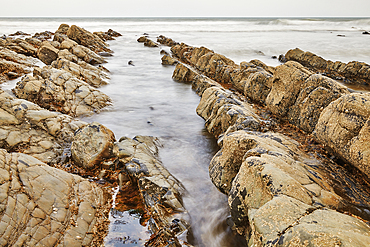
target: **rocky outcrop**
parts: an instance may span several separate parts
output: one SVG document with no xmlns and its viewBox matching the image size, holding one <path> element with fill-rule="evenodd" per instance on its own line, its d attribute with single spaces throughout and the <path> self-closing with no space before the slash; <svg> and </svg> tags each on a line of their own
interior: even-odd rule
<svg viewBox="0 0 370 247">
<path fill-rule="evenodd" d="M 10 79 L 14 79 L 31 72 L 31 68 L 37 65 L 37 60 L 30 57 L 28 57 L 22 54 L 18 54 L 6 48 L 2 48 L 4 49 L 0 49 L 0 82 L 4 82 Z"/>
<path fill-rule="evenodd" d="M 363 93 L 356 97 L 337 82 L 329 78 L 313 73 L 298 63 L 290 62 L 272 69 L 255 61 L 238 65 L 234 65 L 206 48 L 194 48 L 181 44 L 172 47 L 172 52 L 180 60 L 188 65 L 178 63 L 172 77 L 178 81 L 191 82 L 193 87 L 206 88 L 198 91 L 202 98 L 196 112 L 206 120 L 205 124 L 209 132 L 215 135 L 221 148 L 211 161 L 209 169 L 211 180 L 219 190 L 227 195 L 233 221 L 238 232 L 246 237 L 250 246 L 286 246 L 294 244 L 298 246 L 309 245 L 342 246 L 365 245 L 370 243 L 370 228 L 366 223 L 370 218 L 370 199 L 366 179 L 345 170 L 331 160 L 323 156 L 319 159 L 302 151 L 302 144 L 282 134 L 266 131 L 266 125 L 269 121 L 257 116 L 253 110 L 244 111 L 239 108 L 251 109 L 250 105 L 230 91 L 221 88 L 217 82 L 227 83 L 255 101 L 261 103 L 282 119 L 286 119 L 300 128 L 310 133 L 314 130 L 314 135 L 325 139 L 320 143 L 331 142 L 334 148 L 339 148 L 340 144 L 335 142 L 344 139 L 338 135 L 347 134 L 352 129 L 351 137 L 356 144 L 356 148 L 363 147 L 356 153 L 366 155 L 368 147 L 365 140 L 367 115 L 367 99 Z M 321 123 L 322 116 L 327 116 L 328 123 Z M 338 133 L 331 140 L 328 133 Z M 212 79 L 205 77 L 204 73 L 210 75 Z M 347 142 L 343 142 L 346 148 L 350 146 Z M 358 101 L 357 108 L 351 105 Z M 345 229 L 338 222 L 346 225 Z"/>
<path fill-rule="evenodd" d="M 19 54 L 22 54 L 27 56 L 31 56 L 35 57 L 37 52 L 37 48 L 36 48 L 31 44 L 24 40 L 19 38 L 14 39 L 12 38 L 8 38 L 4 39 L 0 39 L 0 47 L 3 47 L 13 51 Z"/>
<path fill-rule="evenodd" d="M 73 141 L 71 147 L 71 151 L 72 159 L 80 166 L 86 169 L 92 169 L 97 168 L 96 166 L 100 164 L 103 160 L 111 157 L 114 143 L 115 139 L 113 132 L 104 126 L 96 122 L 94 122 L 87 125 L 75 132 Z"/>
<path fill-rule="evenodd" d="M 108 84 L 107 80 L 109 77 L 105 68 L 101 66 L 97 67 L 91 65 L 85 62 L 80 60 L 75 63 L 69 60 L 63 58 L 59 58 L 51 64 L 52 67 L 63 70 L 69 72 L 76 77 L 84 81 L 89 85 L 97 88 Z"/>
<path fill-rule="evenodd" d="M 338 61 L 334 62 L 327 60 L 308 51 L 306 53 L 298 48 L 294 49 L 290 50 L 286 53 L 285 57 L 289 62 L 289 60 L 296 61 L 314 70 L 325 74 L 336 79 L 344 80 L 348 83 L 359 84 L 370 84 L 370 66 L 366 63 L 354 61 L 345 63 Z"/>
<path fill-rule="evenodd" d="M 254 111 L 252 107 L 238 99 L 230 92 L 228 92 L 218 87 L 210 87 L 209 89 L 205 90 L 196 111 L 198 115 L 202 117 L 206 121 L 205 125 L 209 133 L 213 134 L 217 138 L 226 133 L 241 129 L 259 130 L 261 121 Z"/>
<path fill-rule="evenodd" d="M 55 163 L 65 159 L 64 148 L 70 145 L 75 131 L 86 124 L 86 123 L 63 114 L 46 110 L 28 101 L 15 98 L 2 90 L 0 90 L 0 120 L 1 124 L 0 129 L 0 147 L 12 151 L 20 152 L 31 155 L 45 163 Z"/>
<path fill-rule="evenodd" d="M 6 246 L 97 246 L 102 242 L 104 233 L 107 229 L 106 224 L 106 219 L 109 208 L 108 197 L 99 187 L 80 177 L 51 167 L 28 155 L 20 153 L 9 153 L 1 148 L 0 153 L 0 178 L 1 182 L 0 191 L 0 245 Z"/>
<path fill-rule="evenodd" d="M 38 58 L 47 65 L 49 65 L 55 60 L 58 58 L 58 54 L 59 50 L 52 45 L 49 41 L 45 41 L 40 45 L 42 46 L 38 49 L 37 56 Z"/>
<path fill-rule="evenodd" d="M 329 106 L 324 109 L 320 117 L 313 134 L 316 139 L 327 146 L 331 149 L 344 160 L 354 165 L 368 176 L 370 176 L 370 144 L 369 140 L 370 122 L 370 93 L 363 94 L 357 93 L 353 93 L 344 95 L 330 104 Z"/>
<path fill-rule="evenodd" d="M 171 47 L 175 45 L 177 45 L 179 44 L 170 38 L 168 38 L 162 35 L 161 35 L 157 37 L 157 42 L 163 45 L 169 46 Z"/>
<path fill-rule="evenodd" d="M 118 157 L 120 162 L 124 164 L 124 168 L 120 174 L 127 174 L 137 181 L 146 206 L 152 218 L 149 222 L 151 230 L 153 234 L 151 238 L 147 243 L 147 246 L 189 246 L 181 236 L 185 236 L 190 228 L 189 222 L 190 218 L 182 202 L 182 197 L 186 191 L 180 182 L 169 173 L 163 166 L 158 158 L 158 146 L 160 145 L 157 138 L 145 136 L 137 136 L 133 139 L 125 137 L 121 138 L 119 142 L 115 144 L 114 151 L 115 156 Z"/>
<path fill-rule="evenodd" d="M 162 60 L 162 65 L 176 65 L 177 63 L 177 61 L 170 56 L 168 55 L 164 55 L 161 60 Z"/>
<path fill-rule="evenodd" d="M 71 25 L 66 33 L 68 37 L 76 42 L 80 45 L 84 46 L 96 53 L 100 52 L 104 52 L 113 53 L 108 47 L 108 44 L 107 44 L 96 35 L 95 35 L 88 31 L 75 25 Z"/>
<path fill-rule="evenodd" d="M 98 37 L 104 41 L 113 40 L 115 40 L 115 37 L 123 36 L 121 34 L 111 29 L 110 29 L 106 32 L 93 32 L 93 34 L 98 36 Z"/>
<path fill-rule="evenodd" d="M 139 41 L 137 42 L 144 43 L 144 46 L 151 47 L 159 47 L 159 45 L 155 42 L 151 40 L 145 36 L 142 36 L 136 40 Z"/>
<path fill-rule="evenodd" d="M 182 43 L 182 44 L 171 47 L 172 54 L 179 60 L 192 66 L 205 75 L 227 87 L 231 86 L 251 99 L 263 105 L 266 105 L 269 110 L 280 118 L 288 121 L 307 133 L 311 133 L 316 129 L 324 129 L 326 130 L 314 135 L 317 141 L 328 147 L 332 152 L 359 169 L 369 175 L 365 166 L 366 161 L 358 161 L 361 160 L 366 160 L 365 156 L 370 150 L 367 144 L 355 144 L 362 146 L 361 150 L 356 148 L 359 152 L 357 155 L 347 156 L 343 155 L 343 147 L 331 144 L 328 140 L 333 138 L 336 134 L 337 130 L 327 125 L 328 121 L 320 119 L 326 109 L 336 100 L 341 97 L 352 97 L 346 95 L 352 95 L 348 89 L 334 80 L 322 75 L 314 73 L 299 63 L 294 61 L 289 61 L 275 68 L 269 67 L 258 61 L 254 60 L 237 65 L 228 59 L 223 57 L 204 47 L 196 48 Z M 194 73 L 189 70 L 180 70 L 184 74 L 174 73 L 174 79 L 181 78 L 180 80 L 191 81 L 195 78 L 199 78 Z M 348 125 L 355 126 L 357 130 L 365 126 L 365 121 L 358 122 L 355 118 L 347 118 Z M 302 57 L 311 57 L 306 54 L 293 50 Z M 355 97 L 358 105 L 363 105 L 363 100 Z M 322 60 L 316 63 L 322 64 Z M 338 124 L 332 124 L 332 126 L 338 126 Z M 364 107 L 368 107 L 365 103 Z"/>
<path fill-rule="evenodd" d="M 66 71 L 53 68 L 45 66 L 47 67 L 34 69 L 33 76 L 29 76 L 23 77 L 21 81 L 17 82 L 16 86 L 13 91 L 17 97 L 30 101 L 37 104 L 46 109 L 59 112 L 73 116 L 77 116 L 90 115 L 95 112 L 99 112 L 103 108 L 110 104 L 111 100 L 108 96 L 89 85 L 85 82 L 78 79 L 70 73 Z"/>
</svg>

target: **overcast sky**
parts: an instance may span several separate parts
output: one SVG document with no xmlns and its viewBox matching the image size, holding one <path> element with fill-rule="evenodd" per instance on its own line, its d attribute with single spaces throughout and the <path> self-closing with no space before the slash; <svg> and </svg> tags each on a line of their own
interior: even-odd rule
<svg viewBox="0 0 370 247">
<path fill-rule="evenodd" d="M 44 17 L 145 17 L 333 17 L 337 16 L 342 17 L 370 17 L 370 0 L 308 0 L 304 1 L 298 0 L 197 0 L 184 0 L 180 1 L 172 0 L 0 0 L 1 12 L 0 16 L 4 17 L 8 17 L 12 16 L 17 17 L 37 16 Z"/>
</svg>

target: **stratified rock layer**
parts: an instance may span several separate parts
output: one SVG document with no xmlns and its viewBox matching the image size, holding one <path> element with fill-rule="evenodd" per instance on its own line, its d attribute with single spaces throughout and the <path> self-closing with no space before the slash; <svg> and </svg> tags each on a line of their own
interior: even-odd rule
<svg viewBox="0 0 370 247">
<path fill-rule="evenodd" d="M 217 138 L 221 149 L 213 158 L 210 164 L 210 176 L 212 181 L 219 190 L 227 195 L 233 221 L 238 232 L 247 238 L 250 246 L 365 246 L 370 244 L 370 227 L 365 222 L 370 221 L 370 197 L 366 181 L 349 173 L 330 160 L 323 157 L 318 159 L 301 151 L 299 143 L 284 135 L 271 132 L 261 132 L 269 122 L 255 115 L 252 110 L 244 111 L 251 107 L 234 94 L 222 88 L 217 82 L 230 84 L 240 92 L 262 104 L 279 117 L 310 133 L 314 131 L 317 140 L 322 139 L 321 143 L 332 142 L 331 148 L 337 152 L 342 150 L 340 145 L 334 142 L 344 139 L 340 135 L 352 132 L 343 145 L 350 150 L 350 143 L 356 142 L 357 158 L 361 163 L 369 148 L 365 139 L 367 120 L 367 96 L 352 94 L 337 82 L 329 78 L 315 74 L 296 62 L 289 62 L 273 69 L 257 61 L 246 62 L 236 65 L 230 60 L 203 47 L 196 48 L 181 44 L 172 46 L 171 50 L 177 59 L 189 65 L 178 63 L 173 75 L 174 80 L 190 82 L 202 98 L 196 112 L 206 121 L 207 130 Z M 342 112 L 356 118 L 345 117 Z M 366 172 L 365 168 L 357 165 L 362 171 Z M 352 165 L 356 159 L 350 158 Z M 347 131 L 338 131 L 340 127 Z M 205 74 L 212 78 L 206 79 Z M 358 104 L 355 108 L 352 104 Z"/>
<path fill-rule="evenodd" d="M 80 177 L 51 167 L 28 155 L 19 153 L 8 153 L 4 150 L 0 150 L 0 178 L 1 182 L 0 189 L 0 246 L 95 246 L 101 235 L 102 226 L 105 222 L 107 202 L 107 197 L 99 187 Z"/>
<path fill-rule="evenodd" d="M 25 100 L 15 98 L 1 89 L 0 90 L 0 143 L 1 147 L 8 150 L 22 152 L 33 156 L 46 163 L 51 163 L 58 162 L 59 159 L 63 159 L 63 154 L 66 143 L 70 145 L 73 138 L 74 132 L 87 123 L 73 118 L 67 115 L 49 111 L 42 108 L 35 104 Z"/>
<path fill-rule="evenodd" d="M 125 137 L 115 144 L 114 155 L 123 163 L 125 168 L 121 173 L 127 174 L 138 181 L 139 188 L 144 199 L 144 202 L 152 218 L 150 222 L 150 227 L 153 234 L 151 238 L 147 243 L 147 246 L 191 246 L 185 243 L 186 239 L 179 238 L 182 236 L 186 237 L 186 233 L 190 228 L 190 218 L 182 202 L 182 197 L 186 191 L 181 183 L 169 173 L 167 169 L 163 166 L 158 158 L 158 146 L 160 145 L 157 138 L 146 136 L 137 136 L 133 139 Z"/>
<path fill-rule="evenodd" d="M 111 104 L 111 99 L 106 95 L 83 81 L 78 79 L 72 74 L 65 70 L 61 70 L 45 66 L 41 70 L 40 68 L 34 69 L 33 76 L 29 76 L 23 77 L 21 81 L 17 82 L 16 86 L 13 91 L 17 97 L 25 99 L 35 103 L 46 109 L 56 111 L 73 116 L 91 115 L 92 114 Z"/>
<path fill-rule="evenodd" d="M 296 61 L 316 71 L 327 74 L 329 76 L 343 80 L 349 83 L 358 84 L 370 84 L 370 65 L 362 62 L 354 61 L 345 63 L 338 61 L 334 62 L 327 60 L 308 51 L 306 53 L 298 48 L 290 50 L 285 54 L 285 59 L 289 61 Z"/>
</svg>

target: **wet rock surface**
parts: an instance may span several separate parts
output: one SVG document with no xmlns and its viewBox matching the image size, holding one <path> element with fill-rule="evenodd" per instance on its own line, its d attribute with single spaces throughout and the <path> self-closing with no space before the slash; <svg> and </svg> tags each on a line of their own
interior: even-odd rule
<svg viewBox="0 0 370 247">
<path fill-rule="evenodd" d="M 128 175 L 137 181 L 141 193 L 149 213 L 152 218 L 149 221 L 151 231 L 153 234 L 151 238 L 145 246 L 191 246 L 186 243 L 187 239 L 187 234 L 190 230 L 190 218 L 182 202 L 182 197 L 186 192 L 182 184 L 167 171 L 163 166 L 158 158 L 158 148 L 160 144 L 157 138 L 146 136 L 137 136 L 133 139 L 125 137 L 115 144 L 114 151 L 115 156 L 119 158 L 120 162 L 124 164 L 124 168 L 121 172 L 121 178 Z"/>
<path fill-rule="evenodd" d="M 292 61 L 274 68 L 264 65 L 258 61 L 244 62 L 238 65 L 204 47 L 196 48 L 182 44 L 172 46 L 171 50 L 174 57 L 182 62 L 177 65 L 173 75 L 174 80 L 192 83 L 192 87 L 207 88 L 196 93 L 202 97 L 196 113 L 206 120 L 207 131 L 215 135 L 221 148 L 211 161 L 209 169 L 211 180 L 220 191 L 227 194 L 231 213 L 235 229 L 249 240 L 249 246 L 286 246 L 290 245 L 303 246 L 309 245 L 328 246 L 361 246 L 370 244 L 369 210 L 370 206 L 369 183 L 366 171 L 367 153 L 369 140 L 365 138 L 368 119 L 367 94 L 354 94 L 334 80 L 314 73 L 300 64 Z M 289 122 L 309 133 L 313 132 L 316 141 L 328 146 L 353 166 L 342 167 L 320 153 L 307 152 L 303 145 L 283 134 L 269 131 L 283 129 L 277 125 L 282 121 Z M 220 86 L 225 84 L 264 106 L 269 113 L 263 116 L 275 116 L 279 122 L 256 115 L 254 111 L 239 111 L 240 107 L 251 108 L 251 103 L 237 92 L 226 90 Z M 221 124 L 211 125 L 212 121 Z M 351 154 L 357 157 L 352 159 Z"/>
</svg>

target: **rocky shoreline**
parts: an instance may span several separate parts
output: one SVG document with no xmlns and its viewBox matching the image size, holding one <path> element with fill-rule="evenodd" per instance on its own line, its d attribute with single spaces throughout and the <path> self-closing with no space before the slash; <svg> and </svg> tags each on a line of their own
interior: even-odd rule
<svg viewBox="0 0 370 247">
<path fill-rule="evenodd" d="M 370 246 L 370 206 L 369 153 L 370 94 L 353 92 L 334 79 L 326 77 L 324 73 L 366 83 L 369 65 L 353 63 L 334 65 L 312 54 L 295 49 L 284 55 L 288 61 L 276 67 L 268 66 L 257 60 L 235 64 L 232 60 L 205 47 L 193 47 L 162 36 L 155 43 L 146 35 L 136 40 L 148 47 L 158 48 L 164 45 L 171 47 L 171 54 L 161 51 L 163 65 L 175 65 L 173 80 L 189 83 L 201 98 L 196 113 L 205 120 L 206 129 L 217 139 L 220 148 L 209 164 L 210 178 L 219 191 L 227 195 L 232 220 L 231 227 L 246 239 L 250 246 Z M 112 104 L 112 100 L 98 89 L 109 83 L 109 71 L 103 66 L 106 56 L 112 56 L 113 52 L 105 42 L 121 35 L 113 30 L 92 33 L 78 26 L 61 24 L 55 33 L 46 31 L 24 39 L 12 36 L 28 37 L 23 31 L 0 39 L 0 82 L 22 76 L 11 93 L 0 89 L 0 159 L 0 246 L 102 246 L 108 231 L 108 214 L 112 207 L 112 187 L 124 194 L 132 187 L 139 192 L 142 205 L 149 217 L 148 222 L 152 235 L 145 246 L 191 246 L 187 238 L 191 233 L 191 220 L 181 199 L 186 192 L 185 187 L 162 164 L 157 155 L 161 144 L 156 137 L 142 136 L 116 138 L 113 132 L 98 122 L 87 123 L 76 118 L 98 113 Z"/>
<path fill-rule="evenodd" d="M 130 193 L 128 188 L 134 187 L 140 193 L 141 201 L 150 216 L 149 222 L 152 235 L 146 246 L 191 246 L 186 243 L 186 235 L 190 228 L 189 218 L 181 198 L 186 189 L 163 167 L 157 156 L 159 143 L 155 137 L 140 136 L 133 138 L 121 138 L 117 143 L 113 132 L 99 123 L 87 123 L 79 120 L 74 117 L 93 115 L 111 105 L 111 99 L 97 88 L 109 83 L 109 71 L 101 64 L 106 62 L 103 56 L 112 56 L 113 52 L 105 42 L 121 35 L 113 30 L 93 33 L 74 25 L 61 24 L 56 33 L 46 32 L 22 39 L 13 36 L 29 36 L 22 32 L 0 39 L 0 77 L 2 82 L 22 76 L 11 93 L 0 89 L 1 174 L 0 246 L 102 246 L 108 231 L 109 224 L 108 215 L 112 207 L 112 188 L 119 188 L 120 193 Z"/>
<path fill-rule="evenodd" d="M 316 74 L 297 62 L 289 61 L 275 68 L 267 66 L 258 60 L 236 64 L 231 60 L 204 47 L 194 47 L 168 39 L 162 36 L 156 41 L 171 46 L 172 58 L 178 62 L 173 74 L 173 80 L 190 83 L 201 99 L 197 109 L 198 115 L 202 117 L 209 132 L 215 136 L 221 149 L 213 158 L 209 167 L 211 180 L 220 191 L 228 195 L 231 214 L 235 229 L 249 241 L 249 246 L 366 246 L 370 244 L 369 211 L 369 177 L 368 165 L 369 139 L 367 134 L 369 119 L 369 93 L 353 93 L 336 81 L 320 74 Z M 298 140 L 293 139 L 281 133 L 282 125 L 296 125 L 295 133 L 288 134 Z M 320 147 L 321 152 L 317 153 L 303 146 L 308 144 L 314 146 L 323 145 L 327 150 Z M 298 137 L 303 135 L 310 141 L 300 142 Z M 169 61 L 166 54 L 162 60 Z"/>
</svg>

